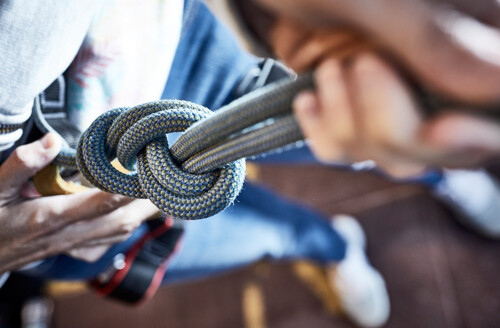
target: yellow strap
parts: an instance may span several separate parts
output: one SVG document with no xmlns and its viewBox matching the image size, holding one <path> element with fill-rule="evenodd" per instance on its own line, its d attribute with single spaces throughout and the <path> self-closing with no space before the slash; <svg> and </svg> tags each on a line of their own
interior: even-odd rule
<svg viewBox="0 0 500 328">
<path fill-rule="evenodd" d="M 43 196 L 47 196 L 71 194 L 88 190 L 89 188 L 78 183 L 66 181 L 60 176 L 60 167 L 56 165 L 50 164 L 35 175 L 32 179 L 34 185 L 38 192 Z M 117 170 L 123 173 L 128 173 L 129 171 L 124 168 L 117 159 L 111 162 L 111 163 Z"/>
<path fill-rule="evenodd" d="M 51 164 L 41 170 L 35 175 L 32 180 L 34 185 L 37 190 L 41 195 L 46 196 L 69 194 L 80 192 L 88 190 L 88 188 L 79 184 L 72 182 L 66 181 L 61 177 L 59 167 L 55 165 Z"/>
</svg>

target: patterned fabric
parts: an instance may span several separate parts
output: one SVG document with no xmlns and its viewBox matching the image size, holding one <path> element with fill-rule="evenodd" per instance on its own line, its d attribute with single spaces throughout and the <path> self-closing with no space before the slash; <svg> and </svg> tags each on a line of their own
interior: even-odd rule
<svg viewBox="0 0 500 328">
<path fill-rule="evenodd" d="M 76 57 L 67 72 L 68 92 L 68 114 L 73 124 L 84 130 L 98 116 L 111 108 L 134 105 L 159 99 L 170 70 L 181 31 L 184 4 L 183 0 L 105 0 L 96 12 L 85 39 Z"/>
</svg>

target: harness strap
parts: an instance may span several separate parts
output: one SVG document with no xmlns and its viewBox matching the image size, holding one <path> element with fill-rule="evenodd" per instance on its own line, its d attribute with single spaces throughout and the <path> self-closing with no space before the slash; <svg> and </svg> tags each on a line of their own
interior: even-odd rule
<svg viewBox="0 0 500 328">
<path fill-rule="evenodd" d="M 66 83 L 63 75 L 61 75 L 54 81 L 35 99 L 33 111 L 33 116 L 34 124 L 40 134 L 42 135 L 49 132 L 55 132 L 59 134 L 69 148 L 76 148 L 82 132 L 73 124 L 69 120 L 66 105 Z"/>
<path fill-rule="evenodd" d="M 160 286 L 168 265 L 169 260 L 176 250 L 183 232 L 182 225 L 170 217 L 163 219 L 148 220 L 149 232 L 145 235 L 125 254 L 120 254 L 116 255 L 111 266 L 96 278 L 91 284 L 94 289 L 102 296 L 113 298 L 131 304 L 138 304 L 152 297 Z"/>
</svg>

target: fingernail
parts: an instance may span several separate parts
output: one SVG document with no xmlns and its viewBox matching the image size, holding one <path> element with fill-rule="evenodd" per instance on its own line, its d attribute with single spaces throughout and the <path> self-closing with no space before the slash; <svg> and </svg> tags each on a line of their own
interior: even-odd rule
<svg viewBox="0 0 500 328">
<path fill-rule="evenodd" d="M 300 94 L 296 96 L 294 103 L 295 104 L 295 108 L 300 111 L 307 115 L 314 115 L 318 112 L 314 96 L 309 93 L 305 92 Z"/>
<path fill-rule="evenodd" d="M 59 138 L 56 134 L 52 133 L 49 133 L 44 136 L 44 137 L 40 139 L 40 141 L 42 145 L 45 150 L 50 150 L 60 145 L 61 143 Z"/>
<path fill-rule="evenodd" d="M 318 67 L 317 72 L 317 83 L 333 80 L 338 81 L 342 81 L 343 77 L 342 67 L 340 63 L 337 59 L 331 58 L 325 61 Z"/>
</svg>

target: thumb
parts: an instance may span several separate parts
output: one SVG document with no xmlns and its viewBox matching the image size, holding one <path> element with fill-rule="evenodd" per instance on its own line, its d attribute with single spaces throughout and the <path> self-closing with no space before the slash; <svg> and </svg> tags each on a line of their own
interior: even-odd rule
<svg viewBox="0 0 500 328">
<path fill-rule="evenodd" d="M 294 99 L 293 106 L 294 113 L 297 120 L 306 138 L 314 139 L 315 135 L 321 130 L 322 124 L 322 117 L 320 111 L 319 105 L 315 95 L 313 92 L 306 91 L 301 93 Z"/>
<path fill-rule="evenodd" d="M 41 139 L 31 143 L 16 148 L 13 152 L 0 167 L 0 197 L 3 198 L 17 194 L 22 185 L 28 181 L 31 177 L 46 166 L 56 157 L 60 150 L 62 145 L 60 137 L 54 133 L 48 133 Z"/>
<path fill-rule="evenodd" d="M 300 94 L 294 99 L 293 106 L 294 114 L 304 135 L 305 138 L 311 141 L 310 146 L 315 156 L 322 161 L 330 161 L 340 156 L 338 147 L 334 144 L 335 140 L 331 140 L 329 131 L 328 130 L 328 121 L 327 123 L 318 100 L 316 96 L 313 92 L 305 91 Z"/>
</svg>

